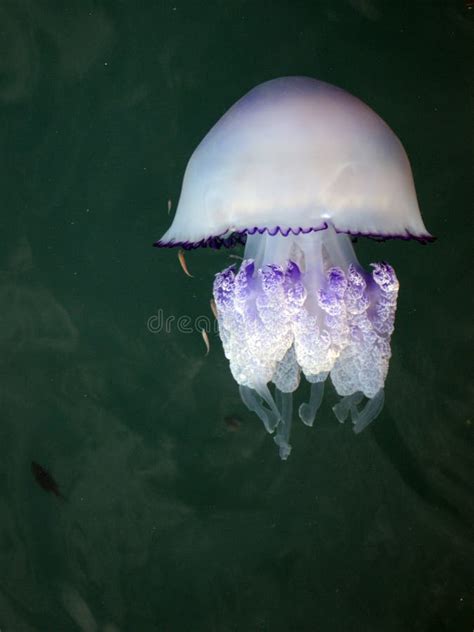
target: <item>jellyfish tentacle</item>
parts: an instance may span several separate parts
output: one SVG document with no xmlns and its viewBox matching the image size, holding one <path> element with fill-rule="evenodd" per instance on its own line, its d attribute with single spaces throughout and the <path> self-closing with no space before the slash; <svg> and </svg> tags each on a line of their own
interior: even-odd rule
<svg viewBox="0 0 474 632">
<path fill-rule="evenodd" d="M 336 417 L 340 423 L 344 423 L 346 420 L 350 412 L 352 413 L 353 408 L 362 401 L 363 397 L 363 392 L 358 391 L 350 395 L 343 397 L 332 409 Z"/>
<path fill-rule="evenodd" d="M 384 390 L 382 387 L 374 397 L 369 399 L 360 413 L 354 405 L 354 409 L 351 408 L 351 415 L 353 424 L 353 431 L 357 434 L 363 431 L 371 422 L 375 420 L 382 410 L 384 403 Z"/>
<path fill-rule="evenodd" d="M 239 392 L 242 400 L 246 407 L 252 412 L 256 413 L 263 423 L 268 433 L 272 434 L 280 418 L 279 412 L 267 387 L 261 388 L 257 390 L 244 385 L 239 385 Z M 265 407 L 262 400 L 263 400 L 268 404 L 269 408 Z M 269 392 L 265 393 L 265 388 Z"/>
<path fill-rule="evenodd" d="M 298 411 L 301 421 L 306 425 L 312 427 L 318 410 L 321 404 L 324 392 L 324 381 L 320 381 L 311 383 L 310 398 L 308 403 L 301 404 Z"/>
<path fill-rule="evenodd" d="M 254 387 L 259 396 L 265 401 L 269 408 L 270 418 L 270 425 L 271 429 L 270 432 L 273 432 L 281 418 L 281 414 L 277 407 L 268 387 L 267 384 L 259 384 Z"/>
<path fill-rule="evenodd" d="M 382 410 L 384 402 L 384 390 L 382 387 L 373 397 L 368 400 L 360 412 L 357 407 L 364 397 L 362 392 L 358 391 L 341 399 L 332 409 L 337 419 L 342 423 L 346 420 L 350 413 L 353 424 L 353 431 L 357 434 L 363 431 L 371 422 L 375 420 Z"/>
<path fill-rule="evenodd" d="M 277 405 L 281 413 L 281 419 L 274 437 L 274 442 L 279 448 L 279 455 L 282 460 L 286 460 L 291 452 L 292 447 L 289 442 L 290 433 L 291 431 L 293 408 L 293 397 L 292 393 L 281 392 L 278 388 L 275 388 L 276 399 Z"/>
</svg>

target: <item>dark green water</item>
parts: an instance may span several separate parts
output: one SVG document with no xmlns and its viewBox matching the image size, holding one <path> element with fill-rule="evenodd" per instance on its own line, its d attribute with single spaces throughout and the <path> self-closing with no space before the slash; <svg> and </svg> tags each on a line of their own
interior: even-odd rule
<svg viewBox="0 0 474 632">
<path fill-rule="evenodd" d="M 0 632 L 202 632 L 305 631 L 312 632 L 471 632 L 473 624 L 473 503 L 472 436 L 474 424 L 472 366 L 473 304 L 472 187 L 474 11 L 455 1 L 384 2 L 377 0 L 155 2 L 3 0 L 0 5 L 0 228 Z M 226 252 L 195 251 L 186 258 L 195 278 L 184 277 L 174 252 L 150 247 L 168 226 L 167 201 L 176 203 L 187 158 L 207 130 L 236 99 L 262 80 L 290 74 L 310 75 L 341 86 L 367 101 L 398 133 L 410 156 L 425 224 L 439 240 L 426 248 L 415 243 L 358 241 L 357 252 L 364 263 L 385 258 L 396 268 L 401 287 L 384 411 L 377 421 L 358 437 L 332 417 L 335 394 L 329 387 L 315 428 L 294 424 L 291 459 L 283 463 L 260 422 L 244 409 L 216 336 L 207 358 L 199 333 L 150 333 L 145 323 L 161 309 L 166 316 L 208 314 L 212 275 L 230 263 Z M 32 459 L 51 469 L 68 501 L 63 503 L 37 486 L 29 469 Z M 241 417 L 241 428 L 233 433 L 223 421 L 228 414 Z"/>
</svg>

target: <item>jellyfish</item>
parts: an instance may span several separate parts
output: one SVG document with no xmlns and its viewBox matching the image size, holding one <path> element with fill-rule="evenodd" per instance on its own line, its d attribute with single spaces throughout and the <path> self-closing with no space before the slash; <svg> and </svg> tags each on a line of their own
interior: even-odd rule
<svg viewBox="0 0 474 632">
<path fill-rule="evenodd" d="M 358 434 L 382 411 L 399 285 L 394 269 L 385 261 L 373 263 L 368 271 L 357 260 L 353 245 L 353 237 L 414 239 L 423 244 L 434 240 L 425 227 L 419 209 L 410 164 L 402 144 L 385 122 L 369 106 L 339 87 L 308 77 L 283 77 L 258 85 L 233 105 L 211 129 L 193 153 L 186 168 L 181 193 L 172 225 L 155 246 L 189 248 L 245 245 L 243 260 L 216 274 L 213 287 L 220 337 L 243 403 L 259 417 L 277 445 L 281 459 L 287 459 L 291 451 L 290 434 L 293 417 L 293 395 L 303 377 L 310 383 L 310 399 L 299 406 L 298 416 L 305 425 L 312 426 L 323 397 L 324 384 L 329 377 L 340 400 L 332 409 L 339 423 L 350 418 Z"/>
</svg>

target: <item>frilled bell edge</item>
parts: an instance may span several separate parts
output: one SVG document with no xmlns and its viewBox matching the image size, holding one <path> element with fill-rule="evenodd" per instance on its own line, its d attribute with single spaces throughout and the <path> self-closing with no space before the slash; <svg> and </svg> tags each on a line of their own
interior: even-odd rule
<svg viewBox="0 0 474 632">
<path fill-rule="evenodd" d="M 272 228 L 256 226 L 251 228 L 242 229 L 230 232 L 230 228 L 218 235 L 212 235 L 197 241 L 180 241 L 172 240 L 166 241 L 158 240 L 152 246 L 162 248 L 167 248 L 180 247 L 186 250 L 209 247 L 214 249 L 229 248 L 239 244 L 245 244 L 247 235 L 262 234 L 266 233 L 272 236 L 279 234 L 286 237 L 290 234 L 297 235 L 320 231 L 328 228 L 329 224 L 325 222 L 321 225 L 316 227 L 308 227 L 284 228 L 277 226 Z M 392 239 L 415 240 L 424 245 L 435 241 L 437 238 L 429 234 L 413 234 L 407 230 L 403 233 L 369 233 L 358 231 L 341 230 L 335 227 L 336 233 L 347 234 L 353 237 L 365 237 L 380 241 L 384 241 Z"/>
</svg>

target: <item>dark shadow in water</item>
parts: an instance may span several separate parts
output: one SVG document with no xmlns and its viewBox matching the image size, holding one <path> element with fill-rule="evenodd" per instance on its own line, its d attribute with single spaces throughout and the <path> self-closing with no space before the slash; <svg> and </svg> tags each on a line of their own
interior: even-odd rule
<svg viewBox="0 0 474 632">
<path fill-rule="evenodd" d="M 418 464 L 414 455 L 409 448 L 399 431 L 395 419 L 386 412 L 383 417 L 383 423 L 373 423 L 369 429 L 378 446 L 395 469 L 408 487 L 417 493 L 421 500 L 436 509 L 444 511 L 459 522 L 466 528 L 470 528 L 468 519 L 460 510 L 436 490 L 430 483 L 425 474 Z"/>
</svg>

